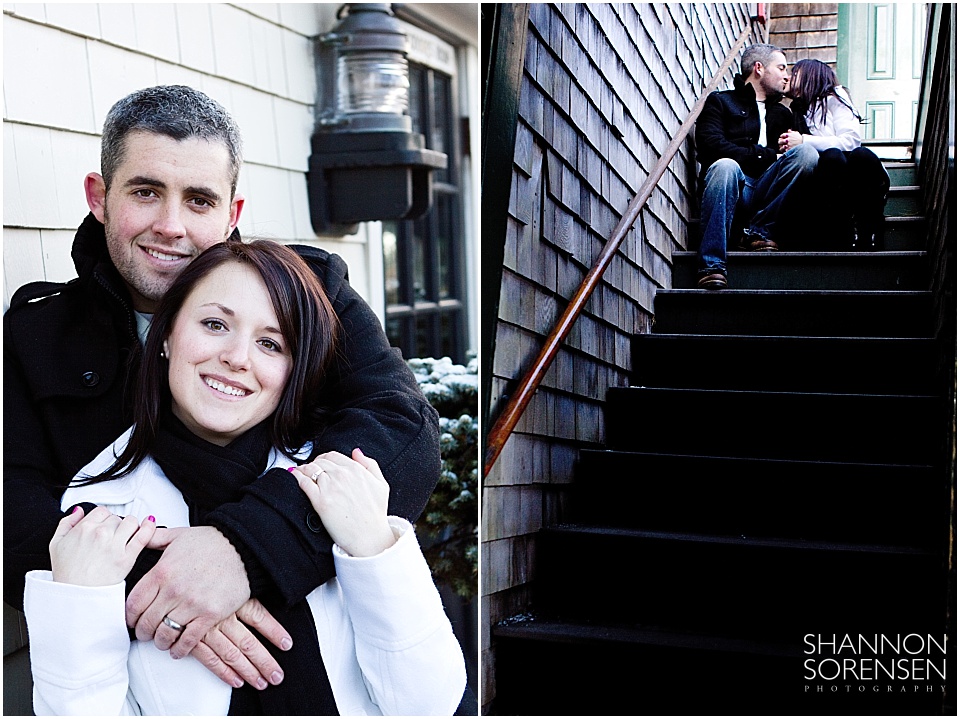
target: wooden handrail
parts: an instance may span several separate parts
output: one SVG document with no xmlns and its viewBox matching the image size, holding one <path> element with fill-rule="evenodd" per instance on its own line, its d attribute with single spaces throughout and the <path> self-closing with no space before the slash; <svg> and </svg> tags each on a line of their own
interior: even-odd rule
<svg viewBox="0 0 960 719">
<path fill-rule="evenodd" d="M 483 477 L 487 476 L 522 414 L 528 405 L 573 325 L 632 226 L 698 117 L 709 94 L 715 90 L 753 29 L 751 21 L 740 35 L 714 76 L 701 95 L 654 168 L 630 203 L 601 252 L 594 266 L 588 273 L 546 341 L 540 353 L 488 433 L 488 443 L 485 454 Z"/>
</svg>

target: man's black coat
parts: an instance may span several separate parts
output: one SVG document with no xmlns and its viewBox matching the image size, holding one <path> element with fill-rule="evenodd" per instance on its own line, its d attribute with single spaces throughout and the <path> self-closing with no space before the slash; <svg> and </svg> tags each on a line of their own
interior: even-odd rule
<svg viewBox="0 0 960 719">
<path fill-rule="evenodd" d="M 765 102 L 766 110 L 766 137 L 763 144 L 756 143 L 760 129 L 760 118 L 755 89 L 739 74 L 735 77 L 733 89 L 713 92 L 708 96 L 696 124 L 695 137 L 701 184 L 710 165 L 722 158 L 734 159 L 746 175 L 757 178 L 776 161 L 778 152 L 778 140 L 780 135 L 790 129 L 796 129 L 793 116 L 789 109 L 780 102 L 782 95 L 778 94 L 769 95 Z"/>
<path fill-rule="evenodd" d="M 79 278 L 66 283 L 32 283 L 16 291 L 4 321 L 4 601 L 22 609 L 24 578 L 28 570 L 50 567 L 48 545 L 61 515 L 59 502 L 65 483 L 131 424 L 129 378 L 135 377 L 141 349 L 128 292 L 108 255 L 103 225 L 90 214 L 76 233 L 72 254 Z M 332 409 L 326 428 L 315 441 L 315 448 L 348 454 L 357 446 L 379 463 L 391 487 L 389 512 L 413 520 L 421 513 L 439 477 L 438 415 L 426 400 L 398 351 L 390 347 L 375 315 L 346 281 L 347 266 L 339 257 L 314 248 L 297 247 L 323 283 L 343 327 L 343 346 L 327 382 L 323 405 Z M 295 602 L 334 575 L 330 539 L 296 482 L 278 482 L 268 473 L 247 488 L 241 501 L 220 508 L 209 521 L 233 543 L 243 558 L 254 597 L 276 591 L 289 603 Z"/>
</svg>

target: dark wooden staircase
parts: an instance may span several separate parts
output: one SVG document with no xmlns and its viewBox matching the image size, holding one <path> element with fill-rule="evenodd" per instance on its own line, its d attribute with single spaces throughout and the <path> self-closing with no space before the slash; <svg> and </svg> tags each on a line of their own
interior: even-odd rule
<svg viewBox="0 0 960 719">
<path fill-rule="evenodd" d="M 606 450 L 581 451 L 567 523 L 542 529 L 538 538 L 534 611 L 496 626 L 496 714 L 578 715 L 711 714 L 941 714 L 944 706 L 941 684 L 954 684 L 955 662 L 947 661 L 948 680 L 900 681 L 810 678 L 803 661 L 833 659 L 832 653 L 806 654 L 805 635 L 932 635 L 942 641 L 947 626 L 950 416 L 936 342 L 916 181 L 911 163 L 888 163 L 892 181 L 882 252 L 730 253 L 728 290 L 709 292 L 695 288 L 695 252 L 674 254 L 674 288 L 656 293 L 654 333 L 633 337 L 631 387 L 609 388 L 606 406 Z M 940 668 L 946 657 L 930 654 Z"/>
</svg>

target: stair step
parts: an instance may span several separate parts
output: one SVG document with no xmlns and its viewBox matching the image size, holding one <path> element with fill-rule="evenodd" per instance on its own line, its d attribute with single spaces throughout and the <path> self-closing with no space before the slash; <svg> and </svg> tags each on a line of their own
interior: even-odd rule
<svg viewBox="0 0 960 719">
<path fill-rule="evenodd" d="M 577 522 L 658 531 L 701 531 L 706 533 L 757 536 L 792 536 L 812 540 L 898 544 L 929 548 L 940 547 L 946 540 L 946 492 L 941 474 L 929 466 L 751 459 L 603 450 L 581 450 L 571 497 L 571 519 Z"/>
<path fill-rule="evenodd" d="M 766 696 L 772 683 L 780 691 L 784 677 L 794 677 L 802 656 L 785 656 L 763 652 L 762 647 L 775 645 L 744 641 L 730 642 L 726 651 L 723 640 L 624 626 L 592 625 L 537 619 L 518 624 L 501 624 L 492 629 L 497 648 L 497 692 L 493 714 L 517 716 L 678 715 L 753 714 L 778 715 L 797 692 Z M 745 693 L 742 687 L 745 676 L 756 689 Z M 762 648 L 752 654 L 749 649 L 755 647 Z M 695 683 L 697 691 L 689 689 Z"/>
<path fill-rule="evenodd" d="M 629 384 L 636 386 L 683 388 L 890 394 L 926 394 L 934 392 L 937 349 L 933 339 L 711 335 L 654 333 L 634 335 L 631 339 L 632 370 Z M 705 358 L 709 358 L 710 372 L 704 371 Z"/>
<path fill-rule="evenodd" d="M 498 684 L 494 715 L 593 716 L 599 713 L 626 715 L 748 715 L 769 716 L 792 715 L 940 715 L 942 696 L 938 684 L 935 692 L 915 691 L 910 684 L 907 692 L 863 692 L 830 691 L 830 683 L 810 681 L 804 667 L 805 651 L 810 649 L 801 636 L 784 645 L 632 625 L 589 625 L 535 618 L 522 622 L 507 622 L 493 628 L 497 651 Z"/>
<path fill-rule="evenodd" d="M 910 161 L 884 160 L 883 165 L 891 179 L 891 188 L 901 186 L 917 185 L 917 171 L 916 164 Z"/>
<path fill-rule="evenodd" d="M 605 408 L 606 445 L 611 449 L 672 454 L 900 464 L 926 464 L 933 455 L 943 420 L 937 397 L 924 395 L 863 395 L 668 389 L 627 387 L 607 389 Z"/>
<path fill-rule="evenodd" d="M 658 290 L 655 297 L 655 332 L 677 334 L 742 334 L 776 336 L 932 337 L 932 296 L 927 292 L 785 290 L 777 291 L 728 289 L 720 291 L 688 290 Z"/>
<path fill-rule="evenodd" d="M 602 624 L 588 624 L 540 618 L 532 615 L 520 615 L 498 624 L 494 630 L 494 636 L 566 644 L 629 644 L 692 649 L 764 656 L 802 658 L 802 653 L 798 645 L 744 639 L 736 637 L 710 636 L 667 630 L 640 625 Z"/>
<path fill-rule="evenodd" d="M 884 220 L 884 237 L 882 245 L 879 250 L 900 252 L 913 251 L 922 251 L 926 249 L 925 226 L 925 218 L 919 215 L 893 216 L 887 213 Z M 688 250 L 695 251 L 699 248 L 702 235 L 698 219 L 691 219 L 688 224 Z M 731 245 L 736 246 L 736 239 L 731 239 Z M 791 250 L 788 246 L 784 250 Z"/>
<path fill-rule="evenodd" d="M 727 261 L 729 287 L 735 289 L 802 289 L 817 288 L 821 290 L 920 290 L 926 287 L 928 269 L 926 253 L 918 251 L 910 252 L 737 252 L 728 252 Z M 698 252 L 673 252 L 673 288 L 695 288 L 698 275 Z"/>
<path fill-rule="evenodd" d="M 884 230 L 883 251 L 922 251 L 926 249 L 926 221 L 924 217 L 918 216 L 895 217 L 889 216 L 885 218 Z"/>
<path fill-rule="evenodd" d="M 884 214 L 888 217 L 916 216 L 922 214 L 922 199 L 920 193 L 920 187 L 916 185 L 900 185 L 890 187 L 887 201 L 884 208 Z"/>
<path fill-rule="evenodd" d="M 909 139 L 864 139 L 861 144 L 873 151 L 881 160 L 890 161 L 910 162 L 912 158 L 913 141 Z"/>
<path fill-rule="evenodd" d="M 537 575 L 537 607 L 545 616 L 598 623 L 627 622 L 683 627 L 688 631 L 729 635 L 752 640 L 791 641 L 816 627 L 849 627 L 850 632 L 906 631 L 910 624 L 932 629 L 942 621 L 942 558 L 937 554 L 903 546 L 816 542 L 790 539 L 672 533 L 583 525 L 560 525 L 541 529 L 538 535 Z M 578 567 L 589 568 L 583 581 L 574 581 Z M 910 587 L 910 592 L 891 591 L 891 587 Z"/>
</svg>

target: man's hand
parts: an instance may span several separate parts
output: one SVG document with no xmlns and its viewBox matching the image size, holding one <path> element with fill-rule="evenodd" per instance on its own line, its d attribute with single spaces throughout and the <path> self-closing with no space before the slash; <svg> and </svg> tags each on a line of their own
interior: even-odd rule
<svg viewBox="0 0 960 719">
<path fill-rule="evenodd" d="M 144 641 L 153 639 L 160 650 L 170 649 L 174 658 L 186 657 L 214 626 L 239 610 L 250 597 L 250 587 L 242 561 L 231 543 L 214 527 L 194 527 L 157 530 L 148 547 L 164 550 L 160 560 L 131 591 L 126 602 L 126 625 L 136 628 L 137 638 Z M 180 631 L 163 623 L 165 617 L 184 628 Z"/>
<path fill-rule="evenodd" d="M 252 627 L 278 647 L 285 651 L 292 647 L 292 638 L 256 598 L 251 598 L 233 615 L 213 627 L 191 653 L 213 673 L 230 686 L 239 688 L 245 681 L 258 689 L 265 689 L 269 684 L 278 685 L 283 680 L 283 672 L 279 664 L 245 625 Z"/>
</svg>

